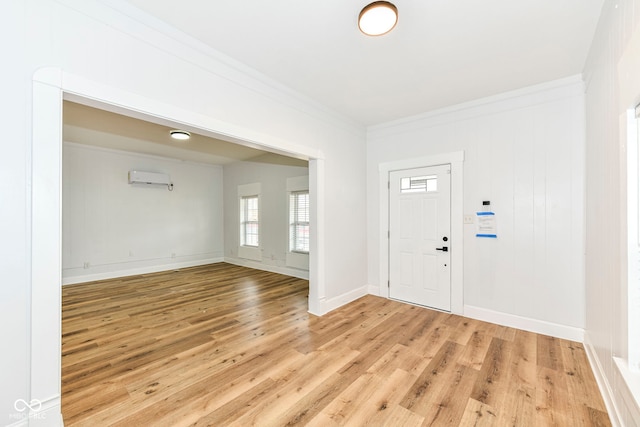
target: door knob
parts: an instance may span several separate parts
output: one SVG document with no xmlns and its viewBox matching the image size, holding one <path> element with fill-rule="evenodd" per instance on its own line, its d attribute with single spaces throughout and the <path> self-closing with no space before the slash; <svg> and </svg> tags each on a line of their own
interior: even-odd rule
<svg viewBox="0 0 640 427">
<path fill-rule="evenodd" d="M 448 247 L 444 246 L 441 248 L 434 248 L 437 250 L 445 252 L 448 252 Z"/>
</svg>

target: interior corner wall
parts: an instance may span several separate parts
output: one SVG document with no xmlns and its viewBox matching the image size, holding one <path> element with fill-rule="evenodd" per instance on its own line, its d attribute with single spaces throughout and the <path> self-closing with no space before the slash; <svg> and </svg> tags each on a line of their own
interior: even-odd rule
<svg viewBox="0 0 640 427">
<path fill-rule="evenodd" d="M 0 160 L 1 215 L 3 285 L 0 292 L 0 320 L 11 327 L 3 328 L 3 339 L 9 347 L 0 356 L 0 397 L 0 425 L 13 424 L 16 399 L 59 401 L 60 385 L 58 336 L 38 344 L 45 348 L 32 355 L 33 321 L 58 331 L 59 319 L 31 309 L 32 282 L 32 176 L 33 133 L 33 102 L 34 74 L 43 67 L 61 70 L 61 79 L 72 74 L 82 87 L 98 88 L 106 99 L 113 93 L 124 94 L 142 106 L 149 105 L 163 111 L 182 111 L 187 118 L 196 117 L 214 131 L 223 129 L 228 137 L 293 153 L 315 153 L 323 173 L 321 187 L 328 196 L 322 208 L 322 288 L 317 290 L 319 300 L 346 302 L 341 296 L 358 294 L 366 285 L 366 228 L 364 222 L 348 223 L 343 219 L 365 206 L 365 128 L 282 86 L 137 10 L 124 1 L 72 0 L 5 0 L 1 7 L 6 23 L 0 27 L 0 43 L 4 54 L 12 59 L 3 70 L 1 110 L 5 123 L 11 123 Z M 58 302 L 61 278 L 52 277 L 53 286 L 48 286 L 37 300 Z M 44 210 L 59 209 L 59 194 L 37 195 Z M 35 356 L 51 376 L 31 375 Z M 55 90 L 62 87 L 71 92 L 70 86 L 41 83 Z M 330 305 L 320 303 L 324 313 Z M 162 116 L 168 120 L 180 119 L 173 116 Z M 51 143 L 60 144 L 55 137 Z"/>
<path fill-rule="evenodd" d="M 640 392 L 634 397 L 624 380 L 615 358 L 625 359 L 627 355 L 627 339 L 626 184 L 626 112 L 640 102 L 640 10 L 635 0 L 621 0 L 613 2 L 604 2 L 603 10 L 584 70 L 586 86 L 586 166 L 587 170 L 586 191 L 586 328 L 585 341 L 614 425 L 640 426 L 640 408 L 635 402 L 640 401 Z M 640 381 L 640 376 L 636 374 L 636 382 Z"/>
<path fill-rule="evenodd" d="M 65 143 L 63 149 L 63 187 L 62 266 L 63 284 L 117 277 L 221 261 L 223 256 L 222 199 L 222 166 L 201 164 L 70 143 Z M 128 173 L 132 170 L 167 173 L 174 185 L 171 192 L 164 186 L 128 183 Z"/>
<path fill-rule="evenodd" d="M 309 175 L 309 167 L 292 166 L 255 161 L 244 161 L 230 164 L 224 166 L 224 250 L 225 259 L 230 262 L 247 266 L 291 275 L 303 278 L 308 278 L 308 271 L 292 268 L 286 265 L 286 255 L 288 251 L 288 196 L 286 184 L 287 178 Z M 238 186 L 253 183 L 261 183 L 260 202 L 260 239 L 261 261 L 243 259 L 238 256 L 239 236 L 239 213 Z"/>
<path fill-rule="evenodd" d="M 513 320 L 518 328 L 533 323 L 543 327 L 552 326 L 550 332 L 580 338 L 584 324 L 583 229 L 584 141 L 584 104 L 583 83 L 579 75 L 569 78 L 453 107 L 440 111 L 370 128 L 368 133 L 367 172 L 369 257 L 368 274 L 370 287 L 386 286 L 387 278 L 379 277 L 379 263 L 388 261 L 379 259 L 379 249 L 387 224 L 380 224 L 379 165 L 383 163 L 464 150 L 464 214 L 473 216 L 483 209 L 482 201 L 490 201 L 497 218 L 498 239 L 475 238 L 475 224 L 464 224 L 464 265 L 451 268 L 463 268 L 465 315 L 472 311 Z"/>
</svg>

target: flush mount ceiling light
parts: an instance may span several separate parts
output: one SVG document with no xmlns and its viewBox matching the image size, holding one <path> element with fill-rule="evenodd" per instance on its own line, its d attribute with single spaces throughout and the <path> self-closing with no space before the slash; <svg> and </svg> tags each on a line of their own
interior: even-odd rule
<svg viewBox="0 0 640 427">
<path fill-rule="evenodd" d="M 391 31 L 396 25 L 398 18 L 398 14 L 396 6 L 389 2 L 385 1 L 376 1 L 364 7 L 360 13 L 358 20 L 358 24 L 360 31 L 367 35 L 374 36 L 382 35 Z"/>
<path fill-rule="evenodd" d="M 191 136 L 189 132 L 181 130 L 171 130 L 170 133 L 171 138 L 178 140 L 188 140 Z"/>
</svg>

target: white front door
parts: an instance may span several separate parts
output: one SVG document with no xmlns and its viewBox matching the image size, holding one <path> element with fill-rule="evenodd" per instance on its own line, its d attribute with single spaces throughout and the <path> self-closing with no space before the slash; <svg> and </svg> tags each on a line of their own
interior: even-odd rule
<svg viewBox="0 0 640 427">
<path fill-rule="evenodd" d="M 390 281 L 389 285 L 390 297 L 399 300 L 447 311 L 451 310 L 450 256 L 450 172 L 451 168 L 449 164 L 390 172 L 389 194 L 390 208 L 390 226 L 389 230 L 390 252 Z"/>
</svg>

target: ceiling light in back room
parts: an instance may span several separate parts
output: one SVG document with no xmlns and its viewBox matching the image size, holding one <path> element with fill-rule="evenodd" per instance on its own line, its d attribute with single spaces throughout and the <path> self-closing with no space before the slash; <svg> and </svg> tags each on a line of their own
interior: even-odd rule
<svg viewBox="0 0 640 427">
<path fill-rule="evenodd" d="M 385 1 L 376 1 L 364 7 L 360 13 L 358 20 L 358 24 L 360 31 L 367 35 L 373 36 L 377 36 L 385 34 L 389 32 L 395 27 L 398 20 L 398 12 L 396 6 L 389 2 Z"/>
<path fill-rule="evenodd" d="M 182 130 L 172 130 L 168 133 L 170 133 L 171 138 L 178 140 L 186 140 L 190 139 L 190 133 L 186 131 Z"/>
</svg>

